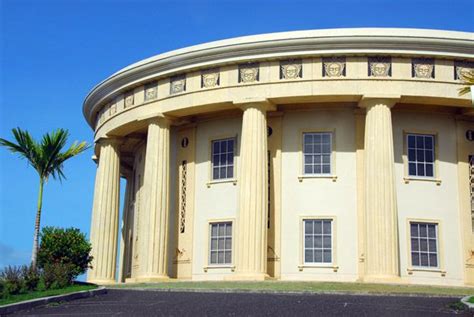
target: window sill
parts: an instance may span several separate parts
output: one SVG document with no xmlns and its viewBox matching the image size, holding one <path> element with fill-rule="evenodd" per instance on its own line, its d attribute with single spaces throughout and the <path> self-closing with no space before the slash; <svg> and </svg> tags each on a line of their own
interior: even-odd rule
<svg viewBox="0 0 474 317">
<path fill-rule="evenodd" d="M 298 268 L 300 272 L 304 270 L 305 269 L 310 268 L 308 269 L 314 268 L 327 269 L 331 269 L 334 271 L 332 272 L 337 272 L 339 268 L 340 267 L 334 264 L 304 264 L 302 265 L 298 265 Z"/>
<path fill-rule="evenodd" d="M 433 268 L 425 267 L 427 268 L 419 267 L 409 267 L 411 268 L 407 268 L 407 272 L 409 275 L 413 275 L 414 272 L 421 272 L 436 273 L 440 273 L 443 278 L 446 274 L 446 271 L 438 268 Z"/>
<path fill-rule="evenodd" d="M 333 182 L 336 182 L 337 178 L 337 175 L 329 174 L 309 174 L 307 175 L 299 175 L 298 178 L 299 182 L 302 182 L 304 178 L 305 179 L 332 179 Z"/>
<path fill-rule="evenodd" d="M 208 270 L 217 269 L 230 269 L 233 273 L 235 270 L 235 266 L 231 265 L 227 265 L 221 264 L 223 265 L 212 265 L 204 266 L 203 268 L 204 272 L 208 273 Z"/>
<path fill-rule="evenodd" d="M 442 181 L 441 180 L 441 179 L 434 178 L 430 178 L 426 177 L 427 178 L 421 177 L 417 177 L 412 176 L 408 177 L 404 177 L 403 179 L 405 184 L 409 184 L 412 181 L 419 181 L 432 182 L 436 183 L 437 186 L 440 186 Z"/>
<path fill-rule="evenodd" d="M 213 185 L 225 183 L 233 183 L 234 187 L 237 183 L 237 179 L 233 178 L 232 179 L 228 179 L 216 180 L 208 181 L 206 184 L 208 188 L 210 188 L 212 184 Z"/>
</svg>

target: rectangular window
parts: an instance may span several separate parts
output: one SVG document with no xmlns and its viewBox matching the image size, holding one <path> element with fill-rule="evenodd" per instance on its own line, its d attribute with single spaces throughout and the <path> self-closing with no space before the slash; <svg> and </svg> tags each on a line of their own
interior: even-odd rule
<svg viewBox="0 0 474 317">
<path fill-rule="evenodd" d="M 317 219 L 317 220 L 308 219 L 304 221 L 304 263 L 311 263 L 328 264 L 332 263 L 332 219 Z"/>
<path fill-rule="evenodd" d="M 235 138 L 231 138 L 227 139 L 216 140 L 212 141 L 212 180 L 231 179 L 234 177 L 234 158 Z"/>
<path fill-rule="evenodd" d="M 435 158 L 434 135 L 412 134 L 407 134 L 407 143 L 408 165 L 408 176 L 425 177 L 434 177 L 434 166 Z"/>
<path fill-rule="evenodd" d="M 303 133 L 303 158 L 304 174 L 331 174 L 331 166 L 332 144 L 332 132 L 325 132 L 321 133 Z"/>
<path fill-rule="evenodd" d="M 410 223 L 411 247 L 411 256 L 412 266 L 417 267 L 437 268 L 439 266 L 438 261 L 438 225 L 433 223 L 414 223 Z"/>
<path fill-rule="evenodd" d="M 211 234 L 210 238 L 210 257 L 209 264 L 232 264 L 232 222 L 223 222 L 221 223 L 210 223 L 210 230 Z"/>
</svg>

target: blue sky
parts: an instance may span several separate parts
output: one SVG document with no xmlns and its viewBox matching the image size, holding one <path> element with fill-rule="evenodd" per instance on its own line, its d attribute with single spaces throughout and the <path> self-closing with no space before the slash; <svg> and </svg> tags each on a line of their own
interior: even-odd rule
<svg viewBox="0 0 474 317">
<path fill-rule="evenodd" d="M 96 84 L 119 69 L 144 58 L 177 48 L 225 38 L 262 33 L 309 29 L 353 27 L 407 27 L 474 31 L 474 0 L 443 1 L 439 0 L 357 1 L 346 0 L 306 1 L 179 1 L 85 0 L 43 1 L 0 0 L 0 137 L 11 138 L 11 128 L 18 126 L 27 129 L 38 139 L 43 133 L 61 127 L 69 129 L 72 140 L 85 140 L 92 143 L 93 134 L 82 116 L 82 102 L 89 90 Z M 30 257 L 37 195 L 38 180 L 36 172 L 22 160 L 0 148 L 0 265 L 28 263 Z M 90 151 L 67 162 L 65 166 L 67 180 L 62 183 L 51 179 L 45 187 L 42 224 L 65 227 L 74 226 L 89 234 L 95 168 Z"/>
</svg>

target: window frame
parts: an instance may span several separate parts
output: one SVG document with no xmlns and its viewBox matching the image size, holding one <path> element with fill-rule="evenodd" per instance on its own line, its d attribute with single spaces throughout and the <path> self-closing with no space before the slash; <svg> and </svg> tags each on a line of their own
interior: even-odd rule
<svg viewBox="0 0 474 317">
<path fill-rule="evenodd" d="M 406 220 L 407 253 L 407 273 L 411 275 L 415 272 L 428 272 L 441 273 L 441 276 L 445 276 L 446 272 L 445 270 L 444 253 L 443 230 L 442 221 L 435 219 L 411 218 Z M 411 254 L 412 253 L 411 240 L 411 224 L 416 223 L 435 225 L 437 226 L 437 257 L 438 265 L 437 267 L 421 266 L 417 266 L 413 265 Z"/>
<path fill-rule="evenodd" d="M 235 186 L 237 182 L 237 170 L 239 150 L 238 138 L 238 134 L 223 134 L 225 135 L 220 135 L 209 138 L 208 143 L 208 158 L 209 162 L 207 187 L 210 188 L 212 184 L 229 183 L 233 183 Z M 234 147 L 233 174 L 233 178 L 215 179 L 213 177 L 213 141 L 220 141 L 228 139 L 234 139 Z"/>
<path fill-rule="evenodd" d="M 324 128 L 320 129 L 303 129 L 299 131 L 299 173 L 298 178 L 300 183 L 305 179 L 332 179 L 333 183 L 337 180 L 336 169 L 336 133 L 336 129 L 332 128 Z M 317 173 L 305 174 L 305 165 L 304 158 L 305 160 L 304 143 L 304 135 L 310 133 L 329 133 L 331 136 L 331 144 L 330 159 L 330 173 L 323 173 L 315 174 Z"/>
<path fill-rule="evenodd" d="M 205 253 L 206 263 L 203 268 L 204 272 L 208 272 L 209 269 L 229 269 L 234 272 L 235 268 L 235 242 L 236 238 L 235 236 L 236 230 L 235 225 L 236 227 L 236 222 L 234 218 L 221 218 L 219 219 L 209 219 L 206 223 L 207 241 L 206 246 L 207 247 L 203 248 Z M 229 223 L 232 225 L 231 234 L 231 240 L 232 238 L 231 247 L 231 263 L 223 264 L 211 263 L 211 250 L 212 224 L 220 224 L 222 223 Z"/>
<path fill-rule="evenodd" d="M 299 244 L 299 263 L 298 268 L 300 272 L 306 269 L 331 269 L 335 272 L 337 272 L 339 268 L 337 260 L 338 259 L 337 254 L 337 220 L 336 216 L 328 216 L 322 215 L 320 216 L 300 216 L 299 227 L 300 225 Z M 331 262 L 305 262 L 305 220 L 327 220 L 331 221 Z"/>
<path fill-rule="evenodd" d="M 404 171 L 404 175 L 403 179 L 406 184 L 410 183 L 410 181 L 418 181 L 435 182 L 437 186 L 441 185 L 441 179 L 439 178 L 438 159 L 438 155 L 439 151 L 438 146 L 438 131 L 414 130 L 403 130 L 403 155 Z M 409 169 L 408 146 L 408 137 L 412 135 L 433 136 L 433 176 L 421 176 L 409 175 Z"/>
</svg>

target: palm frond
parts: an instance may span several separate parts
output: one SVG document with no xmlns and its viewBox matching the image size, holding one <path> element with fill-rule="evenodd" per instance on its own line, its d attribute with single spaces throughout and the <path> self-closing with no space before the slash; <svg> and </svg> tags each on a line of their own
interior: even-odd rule
<svg viewBox="0 0 474 317">
<path fill-rule="evenodd" d="M 40 173 L 41 162 L 40 162 L 41 150 L 39 146 L 31 136 L 28 131 L 17 128 L 12 129 L 12 133 L 17 143 L 0 138 L 0 145 L 5 147 L 13 153 L 17 153 L 20 157 L 25 159 Z"/>
<path fill-rule="evenodd" d="M 459 89 L 459 95 L 461 96 L 466 94 L 470 92 L 471 90 L 471 86 L 473 86 L 474 84 L 474 70 L 471 70 L 461 75 L 461 79 L 463 83 L 463 84 L 468 85 Z"/>
</svg>

